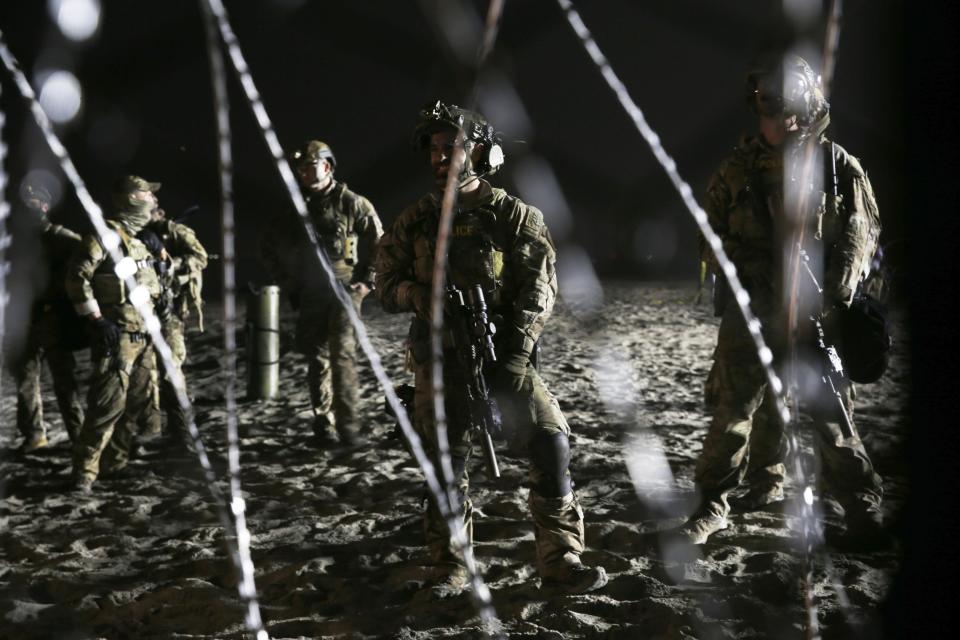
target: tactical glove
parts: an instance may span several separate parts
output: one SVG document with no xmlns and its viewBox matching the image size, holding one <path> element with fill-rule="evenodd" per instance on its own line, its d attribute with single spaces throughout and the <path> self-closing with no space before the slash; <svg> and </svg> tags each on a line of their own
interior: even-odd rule
<svg viewBox="0 0 960 640">
<path fill-rule="evenodd" d="M 494 374 L 494 384 L 499 389 L 517 392 L 521 391 L 527 375 L 527 368 L 529 364 L 529 355 L 521 353 L 514 353 L 510 354 L 504 354 L 497 360 L 497 367 Z"/>
<path fill-rule="evenodd" d="M 162 323 L 166 323 L 171 318 L 174 305 L 174 296 L 173 292 L 170 288 L 166 287 L 162 289 L 160 296 L 154 301 L 154 309 L 158 318 Z"/>
<path fill-rule="evenodd" d="M 96 352 L 107 355 L 115 354 L 119 349 L 120 342 L 123 332 L 121 328 L 113 321 L 103 317 L 100 317 L 92 321 L 91 332 L 91 348 Z"/>
</svg>

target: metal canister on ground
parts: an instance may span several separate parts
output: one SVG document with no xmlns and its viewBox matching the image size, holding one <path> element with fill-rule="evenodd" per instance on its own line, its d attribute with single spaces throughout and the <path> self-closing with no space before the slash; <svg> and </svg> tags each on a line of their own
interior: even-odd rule
<svg viewBox="0 0 960 640">
<path fill-rule="evenodd" d="M 271 399 L 277 395 L 279 382 L 280 335 L 279 312 L 280 290 L 278 286 L 270 285 L 261 288 L 251 287 L 247 299 L 247 359 L 248 363 L 247 388 L 247 398 L 251 400 Z"/>
</svg>

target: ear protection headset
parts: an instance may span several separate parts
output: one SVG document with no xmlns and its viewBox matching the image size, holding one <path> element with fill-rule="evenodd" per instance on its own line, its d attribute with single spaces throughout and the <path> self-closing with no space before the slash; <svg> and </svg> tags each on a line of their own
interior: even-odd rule
<svg viewBox="0 0 960 640">
<path fill-rule="evenodd" d="M 451 128 L 462 131 L 466 140 L 483 146 L 482 156 L 473 167 L 478 175 L 489 175 L 494 173 L 506 162 L 501 144 L 502 138 L 481 114 L 465 109 L 453 104 L 446 104 L 439 100 L 435 100 L 424 106 L 420 113 L 420 119 L 414 130 L 412 138 L 413 146 L 420 151 L 429 147 L 430 135 L 445 128 Z"/>
</svg>

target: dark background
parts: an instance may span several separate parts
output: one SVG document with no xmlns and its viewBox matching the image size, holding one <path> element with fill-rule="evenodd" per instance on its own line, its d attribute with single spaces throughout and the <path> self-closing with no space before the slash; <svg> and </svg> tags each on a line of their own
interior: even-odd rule
<svg viewBox="0 0 960 640">
<path fill-rule="evenodd" d="M 372 200 L 386 223 L 431 186 L 426 159 L 412 151 L 409 140 L 420 107 L 431 97 L 460 101 L 464 74 L 440 43 L 419 2 L 277 1 L 228 2 L 233 25 L 283 146 L 290 150 L 308 138 L 323 138 L 338 156 L 338 177 Z M 507 167 L 492 181 L 516 193 L 512 172 L 525 155 L 534 153 L 551 164 L 573 213 L 572 235 L 587 251 L 600 274 L 646 278 L 696 277 L 695 228 L 666 176 L 586 54 L 554 1 L 508 1 L 491 66 L 513 84 L 531 125 L 490 117 L 506 138 Z M 112 178 L 128 171 L 165 184 L 159 198 L 170 215 L 198 203 L 203 211 L 189 221 L 215 252 L 218 239 L 215 130 L 203 28 L 197 2 L 185 0 L 152 1 L 106 1 L 99 37 L 82 46 L 71 45 L 49 21 L 44 3 L 5 3 L 2 27 L 26 71 L 57 65 L 73 70 L 85 89 L 84 112 L 60 133 L 98 201 L 108 203 Z M 711 172 L 753 122 L 742 100 L 745 66 L 757 51 L 790 38 L 780 3 L 763 0 L 665 0 L 645 3 L 612 0 L 582 4 L 582 17 L 691 185 L 702 193 Z M 885 243 L 902 237 L 904 123 L 900 75 L 904 57 L 900 7 L 896 2 L 847 2 L 832 100 L 833 136 L 865 163 L 873 180 L 885 219 Z M 260 278 L 255 258 L 257 230 L 292 208 L 237 83 L 231 79 L 241 282 Z M 9 88 L 3 102 L 12 119 L 13 173 L 52 162 L 33 125 L 20 127 L 24 111 Z M 60 220 L 79 227 L 82 216 L 70 197 L 57 209 Z M 208 280 L 213 294 L 219 278 L 213 272 Z M 475 2 L 479 15 L 486 3 Z"/>
<path fill-rule="evenodd" d="M 920 628 L 951 629 L 956 571 L 955 513 L 960 443 L 952 410 L 956 393 L 956 316 L 950 313 L 956 289 L 957 140 L 956 6 L 950 2 L 909 3 L 861 0 L 846 3 L 832 97 L 832 136 L 864 162 L 875 188 L 884 222 L 883 243 L 889 247 L 910 319 L 914 362 L 913 440 L 905 454 L 913 463 L 912 491 L 902 529 L 905 562 L 886 609 L 891 636 L 919 637 Z M 418 1 L 228 1 L 233 24 L 283 145 L 288 149 L 313 136 L 331 143 L 339 162 L 338 177 L 372 200 L 386 223 L 431 185 L 426 159 L 411 150 L 408 139 L 420 106 L 430 98 L 458 99 L 463 92 L 464 70 L 450 58 Z M 219 253 L 215 132 L 202 22 L 196 1 L 107 0 L 98 37 L 80 46 L 67 42 L 50 22 L 44 2 L 2 2 L 0 27 L 29 76 L 50 66 L 72 69 L 84 86 L 82 115 L 59 132 L 97 200 L 107 204 L 110 184 L 118 174 L 132 172 L 165 183 L 159 198 L 171 215 L 197 203 L 202 211 L 188 220 L 211 251 Z M 508 0 L 491 65 L 514 85 L 532 127 L 522 121 L 493 122 L 507 138 L 508 168 L 492 181 L 513 191 L 512 169 L 533 154 L 552 165 L 572 212 L 571 237 L 584 248 L 601 276 L 695 279 L 697 266 L 694 226 L 660 168 L 588 58 L 554 2 L 547 0 Z M 758 51 L 793 38 L 780 3 L 766 0 L 608 0 L 579 3 L 584 21 L 699 196 L 720 159 L 752 125 L 742 94 L 745 64 Z M 236 81 L 232 82 L 240 282 L 263 280 L 254 255 L 259 232 L 292 209 Z M 45 167 L 58 173 L 5 72 L 1 75 L 13 185 L 6 194 L 16 204 L 16 184 L 28 168 Z M 53 218 L 81 230 L 85 223 L 69 187 Z M 210 269 L 208 293 L 215 296 L 220 275 Z"/>
</svg>

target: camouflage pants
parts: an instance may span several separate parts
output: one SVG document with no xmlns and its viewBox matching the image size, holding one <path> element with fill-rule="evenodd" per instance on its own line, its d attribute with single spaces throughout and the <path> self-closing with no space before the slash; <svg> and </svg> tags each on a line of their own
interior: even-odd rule
<svg viewBox="0 0 960 640">
<path fill-rule="evenodd" d="M 542 577 L 552 577 L 562 571 L 564 564 L 578 561 L 585 548 L 584 516 L 578 500 L 572 491 L 563 496 L 541 495 L 536 488 L 544 485 L 544 472 L 536 463 L 538 447 L 555 435 L 569 436 L 570 429 L 556 401 L 535 369 L 528 365 L 526 380 L 520 392 L 500 393 L 497 397 L 512 450 L 523 451 L 531 461 L 529 472 L 530 493 L 528 505 L 534 520 L 539 571 Z M 460 397 L 465 386 L 463 375 L 448 364 L 454 360 L 448 356 L 445 368 L 446 411 L 448 420 L 448 435 L 456 482 L 462 505 L 462 529 L 468 540 L 473 540 L 473 508 L 469 496 L 469 478 L 466 467 L 473 448 L 472 442 L 473 430 L 468 428 L 469 420 L 464 399 Z M 433 406 L 429 357 L 422 362 L 415 361 L 414 425 L 436 469 L 440 470 Z M 449 530 L 432 498 L 424 515 L 425 536 L 431 559 L 435 564 L 462 564 L 462 560 L 451 544 Z M 559 472 L 569 478 L 568 460 L 563 460 Z"/>
<path fill-rule="evenodd" d="M 155 395 L 149 391 L 156 388 L 157 371 L 154 351 L 149 339 L 141 334 L 123 333 L 116 356 L 93 355 L 94 368 L 88 396 L 87 415 L 74 446 L 74 476 L 95 480 L 102 468 L 107 471 L 119 468 L 126 464 L 130 442 L 135 435 L 135 418 L 144 412 L 146 406 L 155 401 Z M 117 426 L 125 432 L 113 434 Z"/>
<path fill-rule="evenodd" d="M 707 387 L 707 404 L 713 414 L 702 453 L 697 463 L 695 479 L 704 501 L 702 509 L 725 517 L 729 512 L 728 494 L 739 486 L 745 477 L 761 489 L 783 483 L 786 450 L 782 423 L 777 416 L 753 342 L 736 307 L 731 304 L 722 318 L 714 360 Z M 874 471 L 871 461 L 855 428 L 853 438 L 843 438 L 838 419 L 828 411 L 811 411 L 815 433 L 815 442 L 822 469 L 822 487 L 832 493 L 850 515 L 859 515 L 879 509 L 882 493 L 881 479 Z M 848 413 L 852 415 L 852 391 L 848 385 L 842 392 Z"/>
<path fill-rule="evenodd" d="M 356 339 L 346 311 L 332 294 L 322 291 L 303 293 L 301 308 L 296 329 L 297 348 L 308 360 L 307 382 L 314 415 L 324 418 L 341 432 L 356 432 L 356 411 L 358 387 L 356 347 Z M 362 298 L 354 292 L 352 296 L 355 309 L 359 312 Z"/>
<path fill-rule="evenodd" d="M 142 434 L 157 434 L 161 432 L 162 414 L 167 416 L 167 432 L 169 436 L 184 437 L 187 431 L 187 418 L 177 399 L 174 387 L 168 376 L 163 361 L 157 357 L 159 396 L 159 403 L 150 403 L 140 416 L 135 417 L 138 432 Z M 162 335 L 170 348 L 174 366 L 182 373 L 182 366 L 186 359 L 185 324 L 179 317 L 173 315 L 162 325 Z M 152 390 L 139 390 L 138 393 L 156 393 Z M 130 429 L 125 429 L 116 433 L 126 433 Z"/>
<path fill-rule="evenodd" d="M 79 388 L 76 376 L 76 363 L 73 353 L 69 350 L 53 346 L 42 347 L 35 338 L 31 337 L 28 343 L 27 350 L 13 372 L 17 385 L 17 428 L 26 441 L 38 440 L 46 435 L 46 428 L 43 418 L 43 407 L 41 389 L 42 365 L 44 359 L 48 363 L 53 380 L 53 389 L 57 404 L 70 440 L 74 441 L 83 421 L 84 415 L 79 396 Z"/>
</svg>

